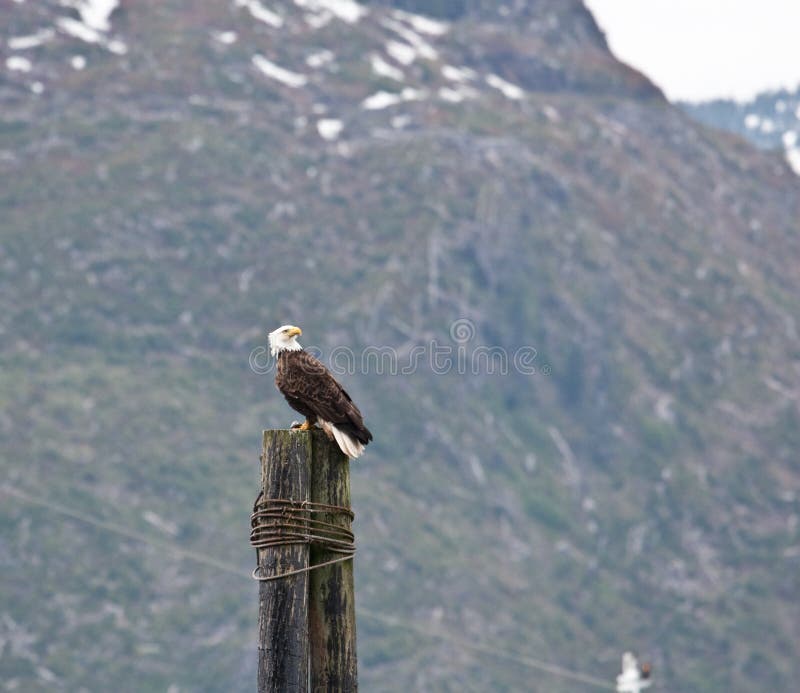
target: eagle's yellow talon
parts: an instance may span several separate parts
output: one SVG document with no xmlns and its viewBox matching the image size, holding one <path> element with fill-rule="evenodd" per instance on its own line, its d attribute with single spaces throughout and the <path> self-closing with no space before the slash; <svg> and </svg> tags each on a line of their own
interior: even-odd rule
<svg viewBox="0 0 800 693">
<path fill-rule="evenodd" d="M 298 430 L 304 431 L 309 430 L 312 428 L 312 424 L 310 424 L 307 418 L 301 426 L 300 426 Z"/>
</svg>

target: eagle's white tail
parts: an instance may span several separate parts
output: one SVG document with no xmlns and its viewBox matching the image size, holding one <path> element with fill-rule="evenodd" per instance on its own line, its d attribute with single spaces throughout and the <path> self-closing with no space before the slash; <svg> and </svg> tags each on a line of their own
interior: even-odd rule
<svg viewBox="0 0 800 693">
<path fill-rule="evenodd" d="M 354 459 L 359 457 L 364 453 L 365 446 L 351 436 L 337 428 L 328 422 L 320 420 L 320 424 L 326 433 L 334 438 L 342 452 L 349 457 Z"/>
</svg>

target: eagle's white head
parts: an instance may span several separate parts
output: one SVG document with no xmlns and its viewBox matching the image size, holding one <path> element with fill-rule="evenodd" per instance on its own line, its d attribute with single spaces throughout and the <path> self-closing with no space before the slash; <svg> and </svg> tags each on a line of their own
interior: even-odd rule
<svg viewBox="0 0 800 693">
<path fill-rule="evenodd" d="M 274 358 L 282 351 L 286 350 L 291 351 L 301 350 L 302 346 L 297 341 L 297 336 L 302 335 L 302 330 L 298 327 L 291 325 L 283 325 L 269 334 L 268 338 L 271 354 Z"/>
</svg>

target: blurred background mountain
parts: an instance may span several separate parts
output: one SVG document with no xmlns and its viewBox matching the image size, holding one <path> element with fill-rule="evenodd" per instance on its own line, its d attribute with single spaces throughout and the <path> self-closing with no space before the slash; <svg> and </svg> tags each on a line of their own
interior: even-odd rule
<svg viewBox="0 0 800 693">
<path fill-rule="evenodd" d="M 643 75 L 615 60 L 593 18 L 580 1 L 410 0 L 359 5 L 348 0 L 41 2 L 0 5 L 0 212 L 0 463 L 5 486 L 105 523 L 105 529 L 0 493 L 0 686 L 6 690 L 245 691 L 255 688 L 257 586 L 248 576 L 255 559 L 247 540 L 250 507 L 257 490 L 260 430 L 288 425 L 294 417 L 266 375 L 255 374 L 248 361 L 270 328 L 292 321 L 326 357 L 334 347 L 390 346 L 404 359 L 419 345 L 455 345 L 450 325 L 460 319 L 475 327 L 462 346 L 535 347 L 536 374 L 437 374 L 425 363 L 409 375 L 354 374 L 343 378 L 376 436 L 368 454 L 353 467 L 360 673 L 363 691 L 591 691 L 591 687 L 530 669 L 526 656 L 613 681 L 624 648 L 652 659 L 659 691 L 789 691 L 800 673 L 800 494 L 799 330 L 800 182 L 779 150 L 762 151 L 741 137 L 702 124 L 671 103 Z M 112 527 L 152 538 L 147 544 Z"/>
<path fill-rule="evenodd" d="M 800 176 L 800 88 L 793 90 L 784 89 L 777 91 L 764 92 L 749 101 L 741 102 L 729 99 L 717 99 L 701 102 L 680 104 L 688 113 L 702 122 L 737 133 L 762 148 L 783 151 L 787 161 L 794 171 Z"/>
</svg>

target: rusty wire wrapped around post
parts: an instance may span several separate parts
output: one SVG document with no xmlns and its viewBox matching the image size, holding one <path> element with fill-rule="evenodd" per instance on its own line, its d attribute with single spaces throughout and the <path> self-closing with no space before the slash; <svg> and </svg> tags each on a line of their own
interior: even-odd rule
<svg viewBox="0 0 800 693">
<path fill-rule="evenodd" d="M 338 558 L 296 570 L 269 576 L 259 576 L 260 564 L 256 566 L 252 574 L 253 578 L 260 581 L 269 581 L 309 571 L 328 565 L 352 559 L 356 550 L 353 532 L 331 523 L 312 518 L 314 514 L 337 514 L 347 516 L 352 523 L 355 515 L 350 508 L 305 501 L 296 501 L 284 499 L 264 498 L 260 493 L 254 504 L 251 522 L 250 543 L 257 550 L 278 546 L 294 544 L 306 544 L 319 546 L 330 552 L 341 554 Z"/>
</svg>

